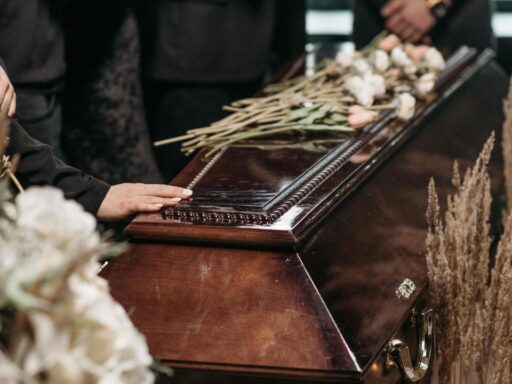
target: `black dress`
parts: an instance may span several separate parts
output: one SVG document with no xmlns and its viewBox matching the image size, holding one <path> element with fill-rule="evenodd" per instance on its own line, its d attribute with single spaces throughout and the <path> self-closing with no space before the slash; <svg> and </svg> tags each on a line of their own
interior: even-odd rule
<svg viewBox="0 0 512 384">
<path fill-rule="evenodd" d="M 140 80 L 139 62 L 140 58 L 138 27 L 129 1 L 97 1 L 69 2 L 65 14 L 67 73 L 64 106 L 64 139 L 67 155 L 72 164 L 92 175 L 113 184 L 129 182 L 159 183 L 162 178 L 157 168 L 148 131 L 144 109 Z"/>
</svg>

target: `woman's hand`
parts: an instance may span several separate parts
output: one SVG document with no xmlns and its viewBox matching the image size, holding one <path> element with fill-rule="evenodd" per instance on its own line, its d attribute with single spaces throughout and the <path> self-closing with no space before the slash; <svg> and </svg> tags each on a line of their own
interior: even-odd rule
<svg viewBox="0 0 512 384">
<path fill-rule="evenodd" d="M 0 109 L 3 111 L 7 111 L 8 117 L 13 117 L 16 112 L 16 95 L 12 84 L 7 74 L 4 69 L 0 65 Z"/>
<path fill-rule="evenodd" d="M 112 221 L 124 219 L 132 215 L 144 212 L 156 212 L 165 206 L 174 206 L 181 200 L 190 198 L 192 195 L 192 191 L 187 189 L 166 185 L 148 184 L 120 184 L 111 187 L 108 192 L 99 209 L 97 215 L 98 220 L 103 221 Z"/>
</svg>

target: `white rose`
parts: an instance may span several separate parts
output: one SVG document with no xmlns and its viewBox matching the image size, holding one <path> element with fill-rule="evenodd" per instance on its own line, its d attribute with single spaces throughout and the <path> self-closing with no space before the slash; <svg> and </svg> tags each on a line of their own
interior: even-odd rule
<svg viewBox="0 0 512 384">
<path fill-rule="evenodd" d="M 404 73 L 411 76 L 415 74 L 418 70 L 418 68 L 411 60 L 411 64 L 403 68 Z"/>
<path fill-rule="evenodd" d="M 363 80 L 367 86 L 372 88 L 374 96 L 377 97 L 381 97 L 385 96 L 386 92 L 386 84 L 384 79 L 382 76 L 373 74 L 367 74 L 363 79 Z"/>
<path fill-rule="evenodd" d="M 436 76 L 432 73 L 427 73 L 423 75 L 415 82 L 415 87 L 417 91 L 420 95 L 425 95 L 431 92 L 434 88 L 436 80 Z"/>
<path fill-rule="evenodd" d="M 403 93 L 398 96 L 395 102 L 397 107 L 396 110 L 396 115 L 400 120 L 404 121 L 408 121 L 414 116 L 416 100 L 413 96 L 408 93 Z"/>
<path fill-rule="evenodd" d="M 357 103 L 363 106 L 368 107 L 372 105 L 374 101 L 374 88 L 372 84 L 366 82 L 359 76 L 352 76 L 345 81 L 345 87 L 356 99 Z"/>
<path fill-rule="evenodd" d="M 364 82 L 362 78 L 359 76 L 351 76 L 346 80 L 344 84 L 346 89 L 351 93 L 355 92 L 364 86 Z"/>
<path fill-rule="evenodd" d="M 353 62 L 353 55 L 346 52 L 341 51 L 336 54 L 335 61 L 340 64 L 341 64 L 342 67 L 349 67 Z"/>
<path fill-rule="evenodd" d="M 370 107 L 374 102 L 374 96 L 373 91 L 370 87 L 365 87 L 358 90 L 358 91 L 353 94 L 358 104 L 365 107 Z"/>
<path fill-rule="evenodd" d="M 432 47 L 430 47 L 426 52 L 424 57 L 423 60 L 424 65 L 430 70 L 435 72 L 439 72 L 445 69 L 445 61 L 442 55 L 436 48 Z"/>
<path fill-rule="evenodd" d="M 412 61 L 408 56 L 401 46 L 398 46 L 393 49 L 391 53 L 391 61 L 396 65 L 400 67 L 404 67 L 408 66 L 413 63 L 412 62 Z"/>
<path fill-rule="evenodd" d="M 355 60 L 352 66 L 356 71 L 358 73 L 362 75 L 366 74 L 370 72 L 371 72 L 371 67 L 367 60 L 362 58 L 358 58 L 360 59 Z"/>
<path fill-rule="evenodd" d="M 98 291 L 94 302 L 82 311 L 76 313 L 71 305 L 61 317 L 52 312 L 48 313 L 33 311 L 27 313 L 33 335 L 27 335 L 19 344 L 22 349 L 18 349 L 23 360 L 18 362 L 25 376 L 35 378 L 43 373 L 47 378 L 46 383 L 53 384 L 82 382 L 87 378 L 97 383 L 144 384 L 154 383 L 154 376 L 149 369 L 152 362 L 144 337 L 135 329 L 124 309 L 110 297 L 108 293 Z"/>
<path fill-rule="evenodd" d="M 29 311 L 27 316 L 32 332 L 32 338 L 26 334 L 27 341 L 20 341 L 18 345 L 26 349 L 23 354 L 17 353 L 24 359 L 17 362 L 26 376 L 35 378 L 42 373 L 48 374 L 48 383 L 57 382 L 53 376 L 64 378 L 76 382 L 80 382 L 81 373 L 79 367 L 74 364 L 69 364 L 65 367 L 61 366 L 64 358 L 70 354 L 69 348 L 72 337 L 68 328 L 65 324 L 61 324 L 49 314 L 37 311 Z M 77 315 L 71 312 L 67 315 Z"/>
<path fill-rule="evenodd" d="M 23 382 L 21 373 L 18 367 L 0 350 L 0 383 L 5 384 L 19 384 Z"/>
<path fill-rule="evenodd" d="M 85 212 L 79 204 L 73 201 L 65 200 L 61 190 L 49 187 L 35 187 L 16 197 L 17 217 L 16 226 L 20 233 L 27 241 L 38 242 L 44 242 L 64 251 L 69 252 L 84 252 L 88 249 L 97 246 L 100 241 L 99 236 L 96 232 L 96 222 L 93 216 Z"/>
<path fill-rule="evenodd" d="M 86 346 L 85 362 L 92 367 L 96 366 L 103 372 L 98 383 L 112 383 L 117 382 L 121 383 L 138 384 L 153 383 L 154 377 L 148 368 L 153 361 L 150 355 L 144 338 L 135 328 L 123 308 L 117 303 L 112 300 L 100 300 L 86 310 L 83 319 L 96 325 L 86 332 L 80 331 L 76 337 L 81 340 L 80 345 Z"/>
<path fill-rule="evenodd" d="M 373 53 L 371 57 L 372 63 L 376 71 L 382 73 L 386 71 L 389 68 L 390 64 L 390 60 L 388 55 L 385 51 L 378 49 Z"/>
<path fill-rule="evenodd" d="M 394 48 L 391 54 L 391 59 L 394 64 L 399 67 L 408 75 L 414 75 L 417 71 L 417 67 L 401 46 Z"/>
<path fill-rule="evenodd" d="M 11 242 L 7 242 L 1 239 L 0 240 L 0 307 L 4 306 L 8 300 L 8 296 L 6 293 L 6 285 L 9 280 L 19 261 L 18 255 L 15 248 Z"/>
</svg>

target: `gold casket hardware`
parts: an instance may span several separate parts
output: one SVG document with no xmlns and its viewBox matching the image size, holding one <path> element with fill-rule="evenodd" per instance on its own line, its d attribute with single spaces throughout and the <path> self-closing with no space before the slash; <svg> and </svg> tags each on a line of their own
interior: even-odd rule
<svg viewBox="0 0 512 384">
<path fill-rule="evenodd" d="M 410 279 L 406 278 L 400 285 L 395 292 L 396 296 L 400 299 L 405 299 L 405 300 L 409 299 L 412 294 L 416 289 L 416 286 L 414 282 Z"/>
<path fill-rule="evenodd" d="M 422 312 L 418 317 L 416 322 L 418 331 L 418 358 L 415 366 L 413 364 L 409 348 L 401 339 L 394 339 L 388 344 L 387 359 L 388 363 L 395 365 L 400 371 L 403 377 L 406 381 L 415 383 L 421 381 L 425 376 L 428 371 L 431 361 L 434 345 L 434 316 L 432 308 Z"/>
</svg>

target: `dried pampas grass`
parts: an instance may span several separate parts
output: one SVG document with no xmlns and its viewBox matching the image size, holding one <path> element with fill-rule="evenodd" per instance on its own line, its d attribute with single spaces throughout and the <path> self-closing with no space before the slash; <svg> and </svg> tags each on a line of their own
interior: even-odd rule
<svg viewBox="0 0 512 384">
<path fill-rule="evenodd" d="M 511 342 L 510 311 L 512 303 L 512 215 L 507 219 L 504 233 L 499 243 L 495 261 L 492 268 L 490 224 L 491 206 L 490 178 L 487 169 L 494 143 L 494 134 L 486 143 L 474 167 L 467 170 L 462 179 L 455 162 L 453 182 L 456 192 L 448 197 L 446 211 L 442 219 L 434 180 L 429 184 L 429 201 L 427 213 L 429 228 L 427 239 L 427 261 L 432 301 L 437 313 L 437 346 L 439 383 L 444 384 L 495 384 L 512 383 L 511 364 L 512 347 Z"/>
<path fill-rule="evenodd" d="M 512 207 L 512 81 L 509 88 L 508 96 L 504 103 L 504 111 L 505 119 L 503 127 L 503 133 L 502 142 L 504 165 L 504 171 L 507 201 L 509 211 Z"/>
</svg>

